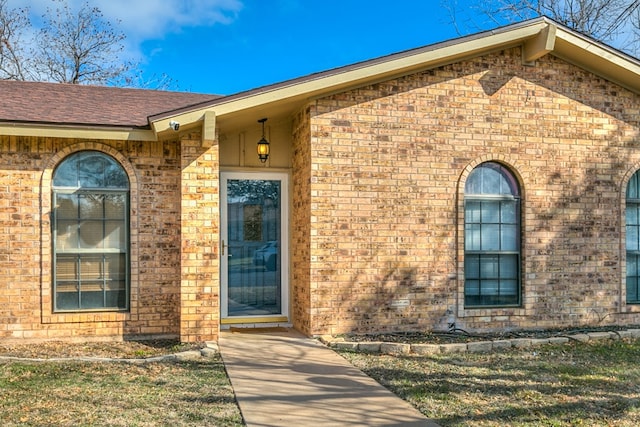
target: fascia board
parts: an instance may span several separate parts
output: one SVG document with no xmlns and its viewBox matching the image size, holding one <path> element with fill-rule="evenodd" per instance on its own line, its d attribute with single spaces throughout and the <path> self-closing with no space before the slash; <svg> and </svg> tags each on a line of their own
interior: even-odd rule
<svg viewBox="0 0 640 427">
<path fill-rule="evenodd" d="M 617 50 L 588 39 L 566 31 L 558 31 L 556 45 L 553 54 L 560 58 L 628 89 L 636 93 L 640 93 L 640 61 L 629 56 Z"/>
<path fill-rule="evenodd" d="M 140 129 L 110 129 L 86 127 L 62 126 L 52 125 L 13 123 L 0 123 L 0 135 L 13 136 L 38 137 L 68 138 L 85 139 L 118 140 L 153 141 L 157 141 L 157 138 L 153 131 Z"/>
</svg>

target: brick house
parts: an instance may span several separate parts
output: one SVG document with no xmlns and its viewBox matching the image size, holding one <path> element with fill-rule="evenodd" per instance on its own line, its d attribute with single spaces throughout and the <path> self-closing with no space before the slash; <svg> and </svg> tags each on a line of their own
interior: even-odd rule
<svg viewBox="0 0 640 427">
<path fill-rule="evenodd" d="M 0 81 L 0 339 L 7 340 L 82 339 L 104 340 L 177 336 L 183 341 L 216 340 L 221 329 L 236 326 L 290 325 L 309 335 L 446 329 L 454 325 L 471 331 L 640 323 L 640 61 L 542 18 L 224 97 L 127 89 Z M 262 163 L 256 152 L 256 143 L 263 138 L 270 142 L 270 156 Z"/>
</svg>

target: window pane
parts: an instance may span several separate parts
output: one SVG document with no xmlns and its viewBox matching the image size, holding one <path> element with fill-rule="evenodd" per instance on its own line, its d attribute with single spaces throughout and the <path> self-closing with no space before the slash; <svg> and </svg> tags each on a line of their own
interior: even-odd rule
<svg viewBox="0 0 640 427">
<path fill-rule="evenodd" d="M 78 163 L 78 174 L 80 187 L 85 188 L 103 188 L 106 186 L 104 180 L 105 156 L 101 154 L 94 154 L 84 153 L 84 154 Z"/>
<path fill-rule="evenodd" d="M 516 224 L 517 222 L 517 202 L 513 201 L 502 201 L 501 204 L 501 223 Z"/>
<path fill-rule="evenodd" d="M 477 280 L 468 280 L 466 281 L 465 282 L 465 294 L 468 295 L 473 295 L 477 296 L 480 295 L 480 282 Z"/>
<path fill-rule="evenodd" d="M 103 276 L 103 259 L 101 255 L 80 255 L 80 278 L 83 283 L 83 288 L 86 286 L 84 281 L 90 281 L 98 279 L 102 280 Z"/>
<path fill-rule="evenodd" d="M 483 223 L 500 223 L 500 202 L 488 202 L 486 201 L 481 204 L 482 208 L 481 219 Z"/>
<path fill-rule="evenodd" d="M 78 224 L 76 220 L 68 221 L 58 220 L 56 224 L 56 229 L 57 249 L 59 250 L 78 249 Z"/>
<path fill-rule="evenodd" d="M 638 226 L 626 226 L 626 249 L 629 251 L 636 251 L 640 250 L 638 242 Z"/>
<path fill-rule="evenodd" d="M 627 198 L 636 199 L 640 198 L 638 194 L 638 172 L 636 172 L 631 178 L 628 184 L 626 196 Z"/>
<path fill-rule="evenodd" d="M 481 223 L 481 203 L 478 201 L 467 201 L 465 204 L 465 219 L 466 223 Z"/>
<path fill-rule="evenodd" d="M 465 184 L 465 194 L 481 194 L 482 186 L 482 177 L 481 179 L 482 169 L 480 168 L 475 168 L 469 175 Z"/>
<path fill-rule="evenodd" d="M 106 278 L 113 281 L 123 281 L 126 277 L 125 254 L 110 254 L 105 256 L 105 266 Z"/>
<path fill-rule="evenodd" d="M 119 249 L 126 250 L 125 233 L 125 224 L 121 221 L 105 221 L 105 230 L 104 247 L 110 249 Z"/>
<path fill-rule="evenodd" d="M 124 286 L 124 282 L 120 282 L 120 290 L 114 291 L 107 291 L 105 294 L 105 306 L 115 308 L 126 308 L 126 292 Z"/>
<path fill-rule="evenodd" d="M 634 254 L 627 253 L 626 272 L 626 276 L 627 296 L 626 298 L 627 302 L 631 302 L 636 303 L 639 301 L 640 295 L 638 295 L 638 272 L 638 263 L 639 257 Z"/>
<path fill-rule="evenodd" d="M 106 195 L 104 199 L 104 214 L 105 218 L 110 219 L 125 219 L 126 201 L 124 194 L 117 194 L 115 195 Z"/>
<path fill-rule="evenodd" d="M 472 279 L 479 278 L 480 270 L 480 257 L 477 255 L 465 255 L 465 277 L 468 279 Z"/>
<path fill-rule="evenodd" d="M 518 278 L 518 257 L 515 255 L 501 255 L 500 258 L 500 278 Z"/>
<path fill-rule="evenodd" d="M 498 295 L 499 293 L 499 281 L 497 280 L 483 280 L 481 286 L 481 291 L 482 295 L 486 296 L 489 295 Z"/>
<path fill-rule="evenodd" d="M 83 221 L 80 226 L 80 248 L 94 249 L 103 248 L 103 221 Z"/>
<path fill-rule="evenodd" d="M 104 186 L 107 188 L 129 188 L 129 183 L 128 178 L 123 168 L 114 160 L 109 158 L 109 163 L 108 161 L 105 167 Z"/>
<path fill-rule="evenodd" d="M 500 229 L 499 225 L 494 224 L 482 225 L 481 236 L 481 250 L 488 251 L 496 251 L 500 249 Z"/>
<path fill-rule="evenodd" d="M 502 177 L 499 172 L 494 169 L 487 167 L 482 168 L 483 177 L 482 190 L 482 194 L 501 194 L 501 185 Z"/>
<path fill-rule="evenodd" d="M 89 309 L 104 308 L 104 294 L 100 287 L 100 283 L 94 283 L 86 286 L 87 290 L 81 292 L 80 298 L 81 302 L 80 309 Z"/>
<path fill-rule="evenodd" d="M 485 256 L 480 257 L 481 262 L 480 269 L 480 274 L 481 278 L 485 279 L 490 278 L 495 278 L 499 277 L 499 256 Z"/>
<path fill-rule="evenodd" d="M 481 241 L 480 236 L 481 230 L 481 226 L 477 224 L 473 224 L 465 226 L 465 250 L 471 250 L 476 251 L 481 249 Z"/>
<path fill-rule="evenodd" d="M 634 203 L 627 202 L 626 211 L 626 217 L 625 219 L 627 227 L 629 225 L 637 225 L 638 223 L 638 205 Z"/>
<path fill-rule="evenodd" d="M 500 249 L 504 251 L 518 251 L 517 245 L 518 247 L 517 237 L 518 231 L 516 225 L 503 225 L 501 235 L 501 245 Z"/>
<path fill-rule="evenodd" d="M 103 218 L 103 201 L 101 195 L 82 195 L 79 197 L 80 209 L 80 218 L 85 219 L 99 219 Z"/>
<path fill-rule="evenodd" d="M 120 164 L 115 161 L 112 157 L 102 153 L 90 151 L 85 151 L 72 154 L 65 159 L 56 169 L 54 173 L 53 182 L 54 187 L 109 188 L 119 188 L 128 189 L 129 183 L 126 173 Z"/>
<path fill-rule="evenodd" d="M 56 309 L 61 310 L 73 310 L 79 308 L 79 293 L 76 291 L 70 292 L 60 289 L 56 294 Z"/>
<path fill-rule="evenodd" d="M 59 187 L 70 187 L 74 188 L 78 187 L 77 163 L 71 159 L 67 158 L 64 162 L 59 165 L 56 169 L 53 176 L 53 185 Z"/>
<path fill-rule="evenodd" d="M 627 254 L 627 263 L 626 261 L 627 269 L 626 267 L 627 273 L 625 274 L 629 277 L 638 275 L 637 264 L 637 256 L 636 256 L 632 254 Z"/>
<path fill-rule="evenodd" d="M 128 221 L 128 178 L 122 166 L 109 156 L 99 152 L 88 151 L 72 154 L 62 161 L 54 173 L 53 190 L 55 229 L 53 248 L 56 258 L 54 273 L 55 310 L 65 310 L 112 308 L 127 309 L 128 303 Z M 79 188 L 75 194 L 65 194 L 55 188 L 60 186 Z M 106 190 L 108 188 L 121 188 L 123 192 L 117 193 Z M 105 248 L 120 253 L 103 253 Z"/>
<path fill-rule="evenodd" d="M 500 293 L 501 295 L 505 295 L 512 296 L 517 295 L 517 281 L 515 280 L 502 280 L 500 283 Z"/>
<path fill-rule="evenodd" d="M 56 194 L 56 201 L 57 204 L 56 209 L 56 217 L 59 219 L 78 219 L 78 211 L 77 198 L 75 195 L 61 194 Z"/>
<path fill-rule="evenodd" d="M 487 162 L 474 169 L 469 176 L 465 188 L 465 195 L 474 195 L 473 200 L 465 199 L 465 304 L 473 306 L 489 306 L 518 304 L 520 300 L 520 234 L 519 201 L 516 197 L 520 195 L 516 179 L 507 169 L 497 163 Z M 492 196 L 513 196 L 499 199 Z M 478 215 L 478 204 L 480 204 L 480 214 Z M 467 253 L 473 250 L 474 254 Z"/>
<path fill-rule="evenodd" d="M 627 277 L 626 284 L 626 292 L 627 294 L 626 298 L 627 302 L 639 302 L 638 293 L 638 277 Z"/>
<path fill-rule="evenodd" d="M 74 255 L 58 255 L 56 258 L 56 277 L 58 281 L 75 281 L 79 278 L 76 259 L 78 258 Z"/>
</svg>

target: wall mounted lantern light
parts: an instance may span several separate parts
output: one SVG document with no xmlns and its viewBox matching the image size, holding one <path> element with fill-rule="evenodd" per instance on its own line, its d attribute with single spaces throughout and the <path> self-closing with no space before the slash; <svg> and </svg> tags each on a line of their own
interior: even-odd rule
<svg viewBox="0 0 640 427">
<path fill-rule="evenodd" d="M 257 144 L 257 153 L 259 158 L 262 163 L 266 162 L 269 156 L 270 150 L 270 146 L 269 142 L 265 139 L 265 127 L 264 123 L 266 122 L 267 118 L 264 118 L 257 121 L 262 124 L 262 137 Z"/>
</svg>

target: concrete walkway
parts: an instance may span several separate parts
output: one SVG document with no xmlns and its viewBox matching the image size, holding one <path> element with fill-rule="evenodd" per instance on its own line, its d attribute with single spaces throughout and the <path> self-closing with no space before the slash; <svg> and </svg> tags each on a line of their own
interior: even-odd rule
<svg viewBox="0 0 640 427">
<path fill-rule="evenodd" d="M 219 347 L 238 402 L 247 427 L 366 426 L 432 426 L 436 426 L 410 405 L 349 364 L 346 360 L 321 344 L 292 330 L 282 328 L 275 330 L 235 330 L 222 332 L 219 342 Z"/>
</svg>

